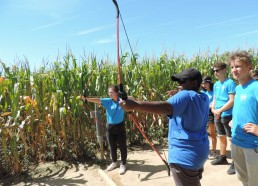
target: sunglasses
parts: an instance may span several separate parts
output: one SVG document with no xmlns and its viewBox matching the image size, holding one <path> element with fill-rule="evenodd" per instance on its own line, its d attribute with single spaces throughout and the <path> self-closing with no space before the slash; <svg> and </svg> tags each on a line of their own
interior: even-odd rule
<svg viewBox="0 0 258 186">
<path fill-rule="evenodd" d="M 221 70 L 223 69 L 213 69 L 212 71 L 217 73 Z"/>
</svg>

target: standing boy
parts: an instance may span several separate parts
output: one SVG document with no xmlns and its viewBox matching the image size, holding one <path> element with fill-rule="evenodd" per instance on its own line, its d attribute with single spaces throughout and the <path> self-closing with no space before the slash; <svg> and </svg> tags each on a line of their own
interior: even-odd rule
<svg viewBox="0 0 258 186">
<path fill-rule="evenodd" d="M 236 88 L 236 93 L 234 101 L 233 113 L 232 128 L 232 156 L 234 161 L 238 179 L 242 182 L 243 186 L 257 186 L 258 182 L 258 116 L 258 81 L 254 80 L 251 76 L 252 64 L 252 59 L 250 55 L 245 51 L 239 51 L 231 54 L 229 58 L 229 63 L 231 68 L 232 76 L 238 80 L 239 84 Z"/>
<path fill-rule="evenodd" d="M 236 85 L 234 81 L 230 78 L 227 77 L 227 68 L 226 70 L 227 65 L 222 62 L 218 62 L 213 65 L 214 76 L 219 80 L 214 84 L 213 92 L 214 90 L 214 96 L 212 104 L 212 111 L 214 114 L 216 130 L 220 141 L 220 154 L 216 159 L 211 162 L 212 165 L 219 165 L 228 164 L 227 158 L 226 155 L 227 141 L 227 137 L 231 139 L 231 129 L 229 125 L 230 120 L 231 122 L 232 116 L 232 109 L 234 101 L 235 89 Z M 235 174 L 234 163 L 233 161 L 227 172 L 229 174 Z"/>
</svg>

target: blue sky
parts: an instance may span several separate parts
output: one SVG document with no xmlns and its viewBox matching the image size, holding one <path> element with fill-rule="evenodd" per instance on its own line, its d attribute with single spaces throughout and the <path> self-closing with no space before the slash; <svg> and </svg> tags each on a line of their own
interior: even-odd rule
<svg viewBox="0 0 258 186">
<path fill-rule="evenodd" d="M 218 47 L 220 52 L 232 50 L 240 48 L 245 49 L 257 47 L 258 39 L 258 14 L 257 9 L 258 1 L 252 0 L 167 0 L 117 0 L 134 53 L 138 53 L 140 57 L 158 57 L 166 51 L 169 54 L 175 53 L 184 55 L 190 57 L 198 52 L 203 53 L 210 50 L 212 54 Z M 66 53 L 68 49 L 72 51 L 76 58 L 80 60 L 82 56 L 94 54 L 99 58 L 108 58 L 112 61 L 116 59 L 116 11 L 112 0 L 46 0 L 42 1 L 36 0 L 0 0 L 0 59 L 7 64 L 15 64 L 26 59 L 30 62 L 31 68 L 41 65 L 43 60 L 52 63 L 58 56 L 62 58 Z M 121 20 L 120 21 L 120 45 L 123 52 L 130 51 Z"/>
</svg>

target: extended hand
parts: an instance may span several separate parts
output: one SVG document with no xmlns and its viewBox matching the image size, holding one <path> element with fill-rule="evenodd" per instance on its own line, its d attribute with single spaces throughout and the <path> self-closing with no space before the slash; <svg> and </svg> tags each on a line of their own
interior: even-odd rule
<svg viewBox="0 0 258 186">
<path fill-rule="evenodd" d="M 172 96 L 175 95 L 178 91 L 179 90 L 170 90 L 166 92 L 167 97 L 168 96 Z"/>
<path fill-rule="evenodd" d="M 87 97 L 81 96 L 80 96 L 82 101 L 85 103 L 87 103 Z"/>
<path fill-rule="evenodd" d="M 125 100 L 120 100 L 119 103 L 122 108 L 126 111 L 133 111 L 135 108 L 136 110 L 137 102 L 131 99 L 127 99 Z"/>
</svg>

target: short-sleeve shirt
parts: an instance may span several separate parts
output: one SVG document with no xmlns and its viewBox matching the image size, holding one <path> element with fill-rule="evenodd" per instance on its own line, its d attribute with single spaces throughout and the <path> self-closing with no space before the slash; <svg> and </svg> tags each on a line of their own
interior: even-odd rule
<svg viewBox="0 0 258 186">
<path fill-rule="evenodd" d="M 209 151 L 209 145 L 208 136 L 206 130 L 209 111 L 209 100 L 207 95 L 201 92 L 182 90 L 167 100 L 171 104 L 173 108 L 173 116 L 168 116 L 169 122 L 169 132 L 168 136 L 169 152 L 169 157 L 168 159 L 169 163 L 174 163 L 179 165 L 185 168 L 194 170 L 198 170 L 203 167 L 204 164 L 207 159 Z"/>
<path fill-rule="evenodd" d="M 215 109 L 218 109 L 224 106 L 229 100 L 229 95 L 231 94 L 235 94 L 236 83 L 232 80 L 233 79 L 228 78 L 226 80 L 222 82 L 218 81 L 214 84 L 214 88 L 213 88 L 215 99 Z M 232 114 L 232 108 L 233 110 L 232 106 L 231 108 L 221 113 L 221 117 L 231 116 Z"/>
<path fill-rule="evenodd" d="M 238 85 L 236 88 L 236 92 L 234 100 L 233 113 L 233 117 L 232 138 L 232 143 L 243 148 L 258 148 L 258 137 L 252 134 L 248 133 L 243 130 L 244 125 L 249 122 L 258 125 L 258 81 L 254 80 L 251 80 L 251 81 L 244 85 Z"/>
<path fill-rule="evenodd" d="M 103 107 L 105 107 L 106 111 L 106 115 L 107 123 L 112 124 L 117 124 L 121 123 L 124 119 L 124 111 L 120 105 L 119 106 L 119 101 L 116 102 L 114 101 L 110 98 L 101 98 L 100 100 Z"/>
<path fill-rule="evenodd" d="M 213 90 L 207 91 L 209 90 L 202 90 L 201 92 L 205 93 L 208 97 L 209 99 L 210 104 L 213 100 L 213 94 L 214 96 Z"/>
</svg>

